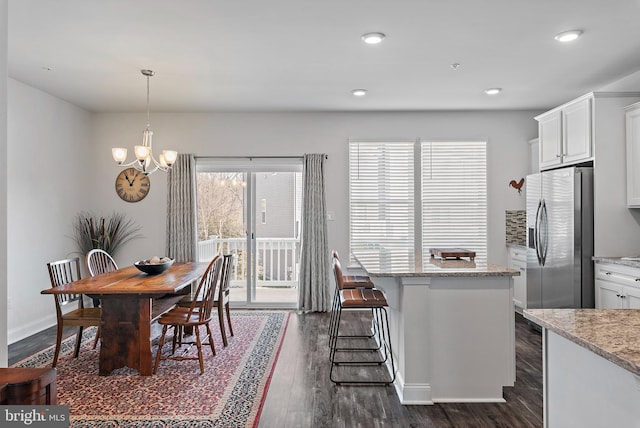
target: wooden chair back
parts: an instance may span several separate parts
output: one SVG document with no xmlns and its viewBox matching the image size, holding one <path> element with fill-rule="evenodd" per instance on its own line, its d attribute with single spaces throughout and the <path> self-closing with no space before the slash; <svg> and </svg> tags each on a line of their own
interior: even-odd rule
<svg viewBox="0 0 640 428">
<path fill-rule="evenodd" d="M 223 257 L 223 262 L 219 288 L 217 300 L 219 311 L 229 301 L 229 297 L 230 279 L 235 259 L 235 255 L 231 254 L 225 254 Z"/>
<path fill-rule="evenodd" d="M 79 257 L 74 258 L 66 259 L 47 263 L 48 270 L 52 287 L 54 288 L 81 279 Z M 62 318 L 62 307 L 74 302 L 78 301 L 78 308 L 84 308 L 83 298 L 81 294 L 54 294 L 58 319 Z"/>
<path fill-rule="evenodd" d="M 216 255 L 210 263 L 202 277 L 195 294 L 195 296 L 201 296 L 200 299 L 193 299 L 189 308 L 189 317 L 193 314 L 198 314 L 198 318 L 201 323 L 211 318 L 212 309 L 214 309 L 215 293 L 220 276 L 223 260 L 219 255 Z"/>
<path fill-rule="evenodd" d="M 86 264 L 90 274 L 92 277 L 101 274 L 114 271 L 118 269 L 118 267 L 114 260 L 106 251 L 99 249 L 93 249 L 87 253 L 86 258 Z"/>
</svg>

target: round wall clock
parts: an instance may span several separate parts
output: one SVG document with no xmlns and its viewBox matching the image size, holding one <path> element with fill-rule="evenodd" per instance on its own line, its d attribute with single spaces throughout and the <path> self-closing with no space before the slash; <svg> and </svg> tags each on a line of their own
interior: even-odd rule
<svg viewBox="0 0 640 428">
<path fill-rule="evenodd" d="M 127 202 L 136 202 L 140 201 L 146 197 L 150 189 L 150 181 L 148 176 L 134 168 L 128 168 L 121 171 L 116 178 L 115 183 L 115 188 L 116 192 L 121 199 Z"/>
</svg>

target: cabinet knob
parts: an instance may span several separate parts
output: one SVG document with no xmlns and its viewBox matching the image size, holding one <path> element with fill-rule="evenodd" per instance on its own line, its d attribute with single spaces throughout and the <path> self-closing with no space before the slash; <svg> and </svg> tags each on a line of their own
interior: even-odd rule
<svg viewBox="0 0 640 428">
<path fill-rule="evenodd" d="M 608 271 L 607 271 L 603 274 L 607 275 L 611 275 L 612 273 Z"/>
<path fill-rule="evenodd" d="M 619 296 L 623 299 L 627 297 L 624 295 Z"/>
<path fill-rule="evenodd" d="M 622 296 L 620 294 L 616 294 L 616 296 L 620 298 Z"/>
<path fill-rule="evenodd" d="M 636 283 L 637 282 L 640 282 L 640 278 L 635 278 Z"/>
</svg>

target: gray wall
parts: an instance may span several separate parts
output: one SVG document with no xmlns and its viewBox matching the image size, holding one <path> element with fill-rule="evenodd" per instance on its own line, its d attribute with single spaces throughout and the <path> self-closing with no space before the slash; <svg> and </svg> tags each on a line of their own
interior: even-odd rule
<svg viewBox="0 0 640 428">
<path fill-rule="evenodd" d="M 539 111 L 497 111 L 493 112 L 408 112 L 362 113 L 206 113 L 197 114 L 152 113 L 151 122 L 154 133 L 154 147 L 156 151 L 169 148 L 202 156 L 287 156 L 324 151 L 328 156 L 326 173 L 327 199 L 327 210 L 335 212 L 335 220 L 329 223 L 329 245 L 343 254 L 348 253 L 348 138 L 399 138 L 482 139 L 488 141 L 488 245 L 490 262 L 506 264 L 505 231 L 505 210 L 526 209 L 524 196 L 508 186 L 509 181 L 526 176 L 528 167 L 528 141 L 537 135 L 537 124 L 533 118 Z M 151 191 L 147 198 L 137 204 L 129 204 L 119 200 L 112 187 L 119 169 L 111 159 L 110 148 L 116 144 L 130 147 L 137 143 L 146 122 L 143 114 L 94 114 L 92 131 L 94 147 L 94 172 L 96 179 L 95 193 L 97 206 L 105 210 L 119 209 L 126 212 L 143 224 L 143 233 L 147 239 L 133 242 L 119 254 L 121 265 L 164 250 L 166 182 L 165 173 L 156 173 L 151 176 Z"/>
<path fill-rule="evenodd" d="M 6 367 L 8 355 L 7 348 L 8 321 L 7 304 L 7 223 L 7 176 L 6 174 L 7 160 L 7 51 L 8 5 L 6 0 L 0 0 L 0 171 L 2 171 L 0 178 L 0 244 L 0 258 L 0 367 Z"/>
<path fill-rule="evenodd" d="M 50 287 L 46 262 L 76 256 L 72 238 L 72 219 L 79 211 L 92 209 L 94 200 L 99 197 L 91 186 L 94 181 L 93 164 L 99 162 L 92 153 L 91 114 L 82 109 L 15 80 L 8 79 L 8 152 L 7 179 L 8 231 L 7 235 L 8 263 L 8 339 L 9 343 L 27 336 L 56 323 L 53 296 L 41 295 L 40 291 Z"/>
</svg>

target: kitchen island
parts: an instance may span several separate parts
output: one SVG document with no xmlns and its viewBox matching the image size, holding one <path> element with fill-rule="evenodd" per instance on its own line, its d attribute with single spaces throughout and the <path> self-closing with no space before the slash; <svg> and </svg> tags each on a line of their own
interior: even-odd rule
<svg viewBox="0 0 640 428">
<path fill-rule="evenodd" d="M 515 322 L 513 300 L 513 276 L 519 275 L 519 271 L 489 264 L 477 257 L 473 260 L 444 260 L 428 257 L 418 263 L 394 259 L 379 251 L 356 251 L 353 255 L 376 286 L 384 292 L 388 301 L 392 344 L 397 367 L 395 387 L 402 404 L 432 404 L 436 402 L 504 402 L 503 386 L 513 386 L 515 379 Z"/>
<path fill-rule="evenodd" d="M 640 319 L 640 310 L 554 309 L 531 309 L 523 311 L 525 318 L 543 327 L 543 363 L 544 423 L 546 428 L 565 427 L 640 427 Z"/>
</svg>

